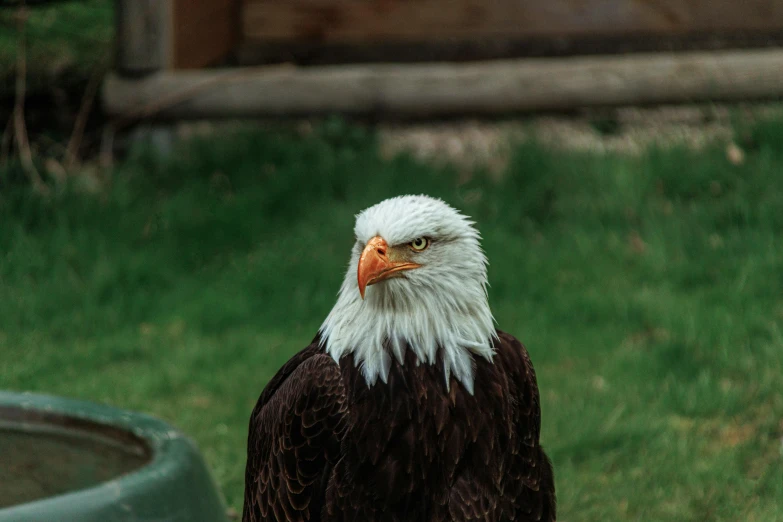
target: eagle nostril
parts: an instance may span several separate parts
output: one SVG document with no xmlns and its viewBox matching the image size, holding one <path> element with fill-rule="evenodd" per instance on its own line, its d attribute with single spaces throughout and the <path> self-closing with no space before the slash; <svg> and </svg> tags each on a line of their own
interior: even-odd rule
<svg viewBox="0 0 783 522">
<path fill-rule="evenodd" d="M 385 256 L 386 254 L 386 250 L 383 248 L 377 248 L 376 250 L 379 255 L 381 256 Z"/>
</svg>

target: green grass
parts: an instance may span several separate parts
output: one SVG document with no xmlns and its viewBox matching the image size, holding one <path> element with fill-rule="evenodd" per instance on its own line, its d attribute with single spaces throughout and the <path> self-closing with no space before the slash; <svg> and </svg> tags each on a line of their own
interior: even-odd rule
<svg viewBox="0 0 783 522">
<path fill-rule="evenodd" d="M 526 342 L 537 369 L 542 396 L 544 443 L 555 463 L 561 520 L 783 521 L 783 249 L 783 122 L 763 123 L 746 135 L 746 163 L 732 166 L 720 147 L 702 152 L 652 151 L 639 158 L 552 153 L 530 144 L 520 147 L 501 182 L 478 175 L 459 186 L 453 172 L 425 166 L 406 157 L 381 161 L 371 134 L 332 122 L 306 137 L 287 131 L 249 131 L 189 144 L 166 162 L 138 153 L 118 168 L 113 189 L 97 198 L 67 192 L 45 203 L 21 190 L 4 190 L 0 199 L 0 382 L 4 388 L 66 395 L 149 412 L 176 425 L 196 439 L 231 506 L 241 502 L 248 414 L 265 383 L 288 357 L 308 343 L 333 302 L 352 244 L 353 214 L 389 195 L 423 192 L 445 198 L 477 219 L 490 261 L 490 298 L 499 326 Z"/>
<path fill-rule="evenodd" d="M 29 7 L 26 25 L 27 49 L 28 92 L 51 88 L 53 80 L 57 80 L 61 87 L 64 81 L 85 82 L 94 69 L 112 58 L 113 18 L 113 0 L 71 0 Z M 13 92 L 18 44 L 18 35 L 15 8 L 0 8 L 0 93 Z"/>
</svg>

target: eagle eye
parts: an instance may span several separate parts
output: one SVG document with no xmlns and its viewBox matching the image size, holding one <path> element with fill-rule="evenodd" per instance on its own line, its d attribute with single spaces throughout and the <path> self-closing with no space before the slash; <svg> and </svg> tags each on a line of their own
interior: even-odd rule
<svg viewBox="0 0 783 522">
<path fill-rule="evenodd" d="M 424 250 L 429 246 L 430 242 L 427 238 L 420 237 L 413 240 L 409 245 L 413 251 L 420 252 Z"/>
</svg>

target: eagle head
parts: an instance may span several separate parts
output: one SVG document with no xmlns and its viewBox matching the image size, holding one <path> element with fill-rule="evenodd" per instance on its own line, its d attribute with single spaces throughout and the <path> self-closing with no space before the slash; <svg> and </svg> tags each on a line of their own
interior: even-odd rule
<svg viewBox="0 0 783 522">
<path fill-rule="evenodd" d="M 368 384 L 373 386 L 378 378 L 385 382 L 394 357 L 402 366 L 408 348 L 414 352 L 419 363 L 442 364 L 447 388 L 452 375 L 473 393 L 473 355 L 492 358 L 492 339 L 496 334 L 487 299 L 487 260 L 480 246 L 480 234 L 468 218 L 441 200 L 425 196 L 399 196 L 381 202 L 357 214 L 354 231 L 356 240 L 351 253 L 351 261 L 334 307 L 321 327 L 321 339 L 327 351 L 338 362 L 343 355 L 352 353 Z"/>
</svg>

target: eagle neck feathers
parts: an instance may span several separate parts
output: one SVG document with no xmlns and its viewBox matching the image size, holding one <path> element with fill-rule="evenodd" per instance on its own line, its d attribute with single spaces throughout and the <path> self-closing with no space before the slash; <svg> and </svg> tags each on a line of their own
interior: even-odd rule
<svg viewBox="0 0 783 522">
<path fill-rule="evenodd" d="M 343 355 L 352 354 L 369 387 L 375 385 L 378 379 L 386 383 L 393 358 L 402 366 L 405 361 L 406 350 L 413 350 L 418 364 L 442 364 L 447 389 L 452 375 L 472 394 L 474 383 L 474 356 L 482 357 L 491 362 L 493 354 L 493 339 L 497 336 L 487 298 L 485 285 L 480 278 L 442 279 L 438 282 L 451 288 L 421 287 L 411 295 L 408 287 L 393 279 L 368 288 L 364 301 L 359 295 L 353 275 L 349 272 L 342 286 L 336 303 L 320 329 L 320 344 L 338 364 Z"/>
</svg>

